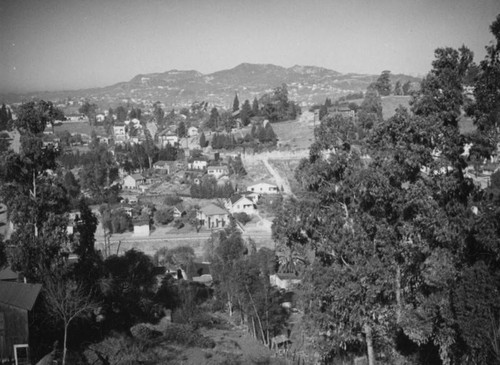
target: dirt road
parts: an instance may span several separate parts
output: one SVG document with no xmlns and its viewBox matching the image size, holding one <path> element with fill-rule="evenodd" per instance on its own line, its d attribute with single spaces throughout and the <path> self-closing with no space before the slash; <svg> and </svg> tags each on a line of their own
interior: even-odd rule
<svg viewBox="0 0 500 365">
<path fill-rule="evenodd" d="M 268 160 L 263 158 L 262 160 L 269 172 L 273 177 L 276 183 L 276 184 L 279 188 L 283 187 L 283 192 L 288 195 L 294 196 L 287 178 L 282 177 L 272 166 L 269 162 Z"/>
</svg>

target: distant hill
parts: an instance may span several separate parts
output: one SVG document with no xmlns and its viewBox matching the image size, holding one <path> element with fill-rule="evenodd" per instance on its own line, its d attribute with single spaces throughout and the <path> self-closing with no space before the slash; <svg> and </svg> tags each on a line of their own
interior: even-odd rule
<svg viewBox="0 0 500 365">
<path fill-rule="evenodd" d="M 342 74 L 336 71 L 314 66 L 295 66 L 287 68 L 270 64 L 257 64 L 243 63 L 231 69 L 219 71 L 209 74 L 203 74 L 194 70 L 172 70 L 161 73 L 140 74 L 125 82 L 121 82 L 107 87 L 53 92 L 40 92 L 24 94 L 10 94 L 0 95 L 0 102 L 17 102 L 34 97 L 50 100 L 63 100 L 67 98 L 79 99 L 86 98 L 101 105 L 110 105 L 122 103 L 128 101 L 134 104 L 138 104 L 159 101 L 170 107 L 188 106 L 195 101 L 207 101 L 216 105 L 227 106 L 232 104 L 235 92 L 239 95 L 240 102 L 258 97 L 284 83 L 288 85 L 289 98 L 298 102 L 305 106 L 325 101 L 326 97 L 333 98 L 350 93 L 364 91 L 369 84 L 377 79 L 379 75 L 350 74 Z M 397 80 L 419 82 L 418 78 L 405 75 L 392 75 L 392 83 Z"/>
</svg>

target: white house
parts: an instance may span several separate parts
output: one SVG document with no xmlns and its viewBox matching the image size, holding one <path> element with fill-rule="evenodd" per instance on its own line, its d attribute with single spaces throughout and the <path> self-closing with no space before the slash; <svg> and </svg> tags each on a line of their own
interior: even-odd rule
<svg viewBox="0 0 500 365">
<path fill-rule="evenodd" d="M 198 135 L 198 128 L 193 126 L 192 126 L 188 128 L 187 133 L 189 137 L 193 137 Z"/>
<path fill-rule="evenodd" d="M 105 115 L 103 114 L 97 114 L 96 117 L 96 121 L 99 122 L 103 122 L 105 119 Z"/>
<path fill-rule="evenodd" d="M 170 166 L 168 162 L 169 161 L 165 161 L 161 160 L 156 162 L 153 164 L 153 169 L 163 173 L 169 174 L 170 172 Z"/>
<path fill-rule="evenodd" d="M 208 162 L 204 160 L 193 160 L 192 162 L 188 163 L 188 169 L 193 170 L 202 170 L 206 169 Z"/>
<path fill-rule="evenodd" d="M 177 135 L 172 133 L 166 133 L 164 134 L 160 134 L 158 137 L 158 139 L 162 146 L 164 147 L 169 144 L 173 146 L 177 144 L 179 141 L 179 139 Z"/>
<path fill-rule="evenodd" d="M 197 212 L 197 218 L 202 226 L 206 228 L 222 228 L 229 223 L 229 214 L 226 210 L 219 207 L 213 204 L 200 208 Z"/>
<path fill-rule="evenodd" d="M 233 213 L 239 213 L 243 212 L 249 214 L 254 214 L 257 210 L 255 205 L 253 201 L 244 196 L 239 195 L 235 195 L 229 199 L 226 206 L 232 214 Z"/>
<path fill-rule="evenodd" d="M 207 169 L 207 173 L 217 178 L 217 179 L 225 175 L 229 175 L 229 171 L 227 166 L 209 166 Z"/>
<path fill-rule="evenodd" d="M 282 289 L 288 290 L 301 283 L 301 279 L 299 277 L 292 273 L 275 273 L 277 274 L 270 275 L 270 284 L 279 288 Z"/>
<path fill-rule="evenodd" d="M 124 178 L 123 183 L 123 187 L 127 189 L 138 189 L 141 185 L 146 183 L 146 179 L 140 174 L 131 174 L 133 175 L 128 175 Z"/>
<path fill-rule="evenodd" d="M 149 236 L 150 232 L 150 226 L 148 221 L 146 220 L 138 220 L 133 223 L 134 228 L 133 235 L 136 236 L 142 237 Z"/>
<path fill-rule="evenodd" d="M 279 193 L 279 188 L 275 185 L 263 182 L 261 182 L 247 187 L 247 191 L 252 192 L 254 192 L 262 194 L 272 194 Z"/>
<path fill-rule="evenodd" d="M 114 125 L 113 128 L 113 133 L 115 144 L 124 144 L 127 138 L 126 131 L 126 126 L 124 125 Z"/>
</svg>

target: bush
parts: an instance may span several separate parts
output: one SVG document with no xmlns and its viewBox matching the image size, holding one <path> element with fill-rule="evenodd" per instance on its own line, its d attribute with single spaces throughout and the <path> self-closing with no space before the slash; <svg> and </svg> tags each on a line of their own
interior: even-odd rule
<svg viewBox="0 0 500 365">
<path fill-rule="evenodd" d="M 174 218 L 172 210 L 167 208 L 162 208 L 164 209 L 160 209 L 155 212 L 155 221 L 160 224 L 165 225 L 171 222 Z"/>
<path fill-rule="evenodd" d="M 245 212 L 241 212 L 239 213 L 234 213 L 233 216 L 237 221 L 244 225 L 246 225 L 246 223 L 250 222 L 252 218 L 246 213 Z"/>
<path fill-rule="evenodd" d="M 215 348 L 215 342 L 211 339 L 200 334 L 196 332 L 192 326 L 181 324 L 172 323 L 167 329 L 164 334 L 164 339 L 186 346 L 206 348 Z"/>
</svg>

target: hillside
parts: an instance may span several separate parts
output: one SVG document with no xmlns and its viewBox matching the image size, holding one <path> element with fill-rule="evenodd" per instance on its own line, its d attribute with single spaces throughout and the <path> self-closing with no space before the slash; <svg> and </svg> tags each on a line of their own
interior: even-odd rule
<svg viewBox="0 0 500 365">
<path fill-rule="evenodd" d="M 232 102 L 236 91 L 241 101 L 258 97 L 284 83 L 288 85 L 289 97 L 305 106 L 325 101 L 326 97 L 333 98 L 346 94 L 354 92 L 364 91 L 369 84 L 377 79 L 379 75 L 349 74 L 342 74 L 336 71 L 316 66 L 301 66 L 297 65 L 287 68 L 270 64 L 257 64 L 243 63 L 231 69 L 218 71 L 210 74 L 203 74 L 194 70 L 172 70 L 160 73 L 140 74 L 135 76 L 131 80 L 100 88 L 51 92 L 39 92 L 20 95 L 8 94 L 0 95 L 0 102 L 17 102 L 34 97 L 49 100 L 63 100 L 67 98 L 78 99 L 85 98 L 101 104 L 116 104 L 128 101 L 137 104 L 161 101 L 166 105 L 175 107 L 189 105 L 195 101 L 207 101 L 216 105 L 227 106 Z M 418 82 L 419 79 L 405 75 L 393 75 L 392 83 L 396 80 Z"/>
</svg>

